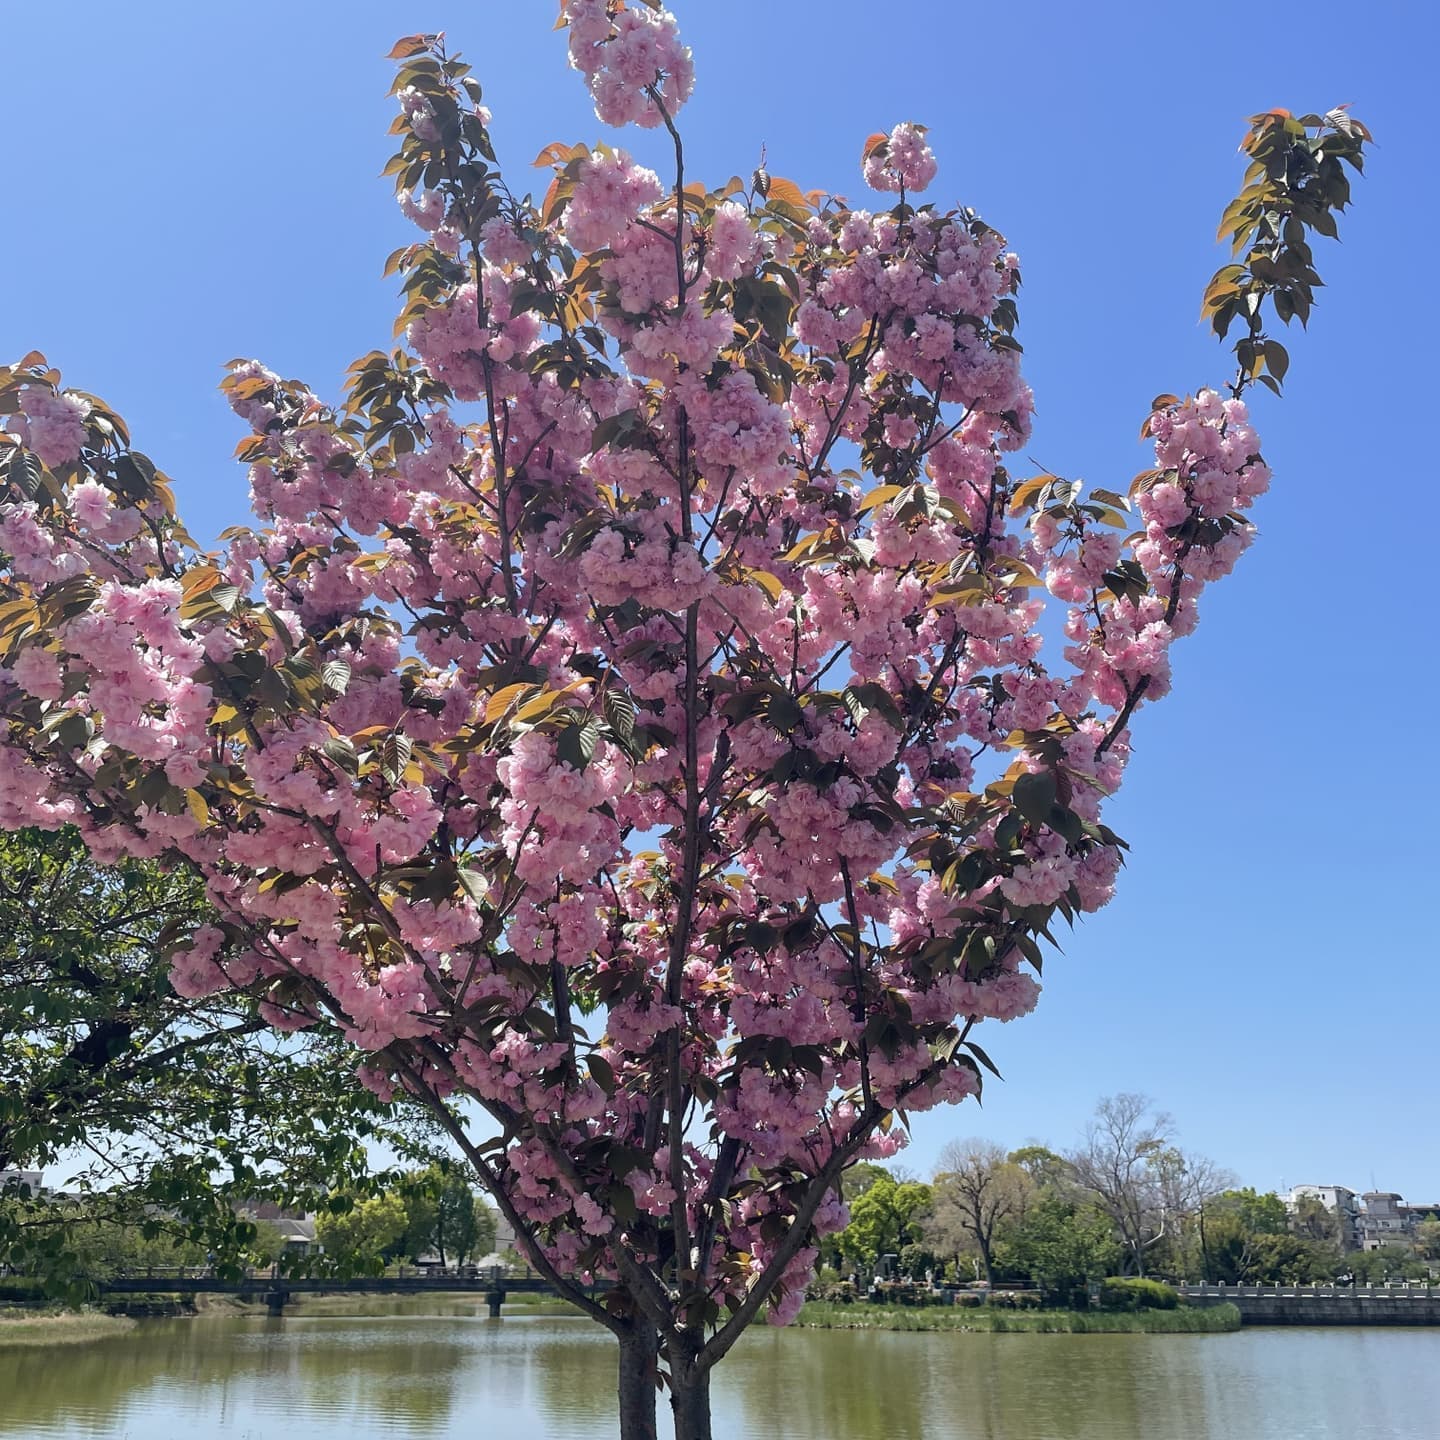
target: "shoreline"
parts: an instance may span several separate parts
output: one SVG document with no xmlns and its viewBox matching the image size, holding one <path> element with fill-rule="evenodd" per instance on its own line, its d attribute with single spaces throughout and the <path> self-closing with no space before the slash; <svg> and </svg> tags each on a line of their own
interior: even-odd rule
<svg viewBox="0 0 1440 1440">
<path fill-rule="evenodd" d="M 912 1307 L 808 1301 L 795 1321 L 793 1328 L 955 1334 L 1229 1334 L 1242 1328 L 1239 1311 L 1233 1306 L 1128 1312 L 1046 1310 L 1009 1310 L 986 1307 Z M 47 1346 L 85 1343 L 124 1334 L 138 1325 L 137 1319 L 90 1309 L 34 1311 L 0 1307 L 0 1346 Z M 286 1313 L 296 1318 L 338 1318 L 395 1315 L 397 1310 L 376 1304 L 373 1297 L 321 1296 L 295 1300 Z M 579 1316 L 577 1309 L 556 1298 L 537 1298 L 505 1305 L 504 1314 L 517 1318 Z M 241 1318 L 265 1313 L 259 1306 L 206 1296 L 187 1319 Z M 461 1291 L 454 1299 L 471 1299 Z"/>
<path fill-rule="evenodd" d="M 807 1301 L 794 1323 L 798 1328 L 960 1333 L 1069 1334 L 1091 1333 L 1190 1334 L 1233 1333 L 1241 1328 L 1241 1314 L 1234 1305 L 1123 1312 L 1054 1310 L 1007 1310 L 1002 1308 L 939 1306 L 912 1307 Z"/>
</svg>

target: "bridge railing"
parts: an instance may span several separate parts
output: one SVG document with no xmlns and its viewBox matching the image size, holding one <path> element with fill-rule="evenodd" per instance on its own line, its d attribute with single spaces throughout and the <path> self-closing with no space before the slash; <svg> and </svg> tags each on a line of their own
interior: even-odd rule
<svg viewBox="0 0 1440 1440">
<path fill-rule="evenodd" d="M 1405 1298 L 1430 1299 L 1440 1293 L 1440 1287 L 1421 1281 L 1397 1281 L 1376 1285 L 1298 1284 L 1240 1284 L 1208 1283 L 1183 1284 L 1174 1287 L 1181 1296 L 1188 1298 L 1367 1298 Z"/>
<path fill-rule="evenodd" d="M 476 1265 L 452 1266 L 401 1265 L 388 1267 L 379 1278 L 484 1281 L 494 1282 L 536 1279 L 536 1273 L 530 1266 Z M 115 1276 L 130 1279 L 218 1279 L 217 1267 L 209 1265 L 191 1266 L 177 1265 L 173 1266 L 152 1265 L 143 1267 L 121 1267 L 112 1272 Z M 312 1276 L 303 1271 L 289 1272 L 276 1265 L 266 1267 L 245 1267 L 241 1277 L 246 1280 L 297 1278 L 332 1278 L 327 1276 Z"/>
</svg>

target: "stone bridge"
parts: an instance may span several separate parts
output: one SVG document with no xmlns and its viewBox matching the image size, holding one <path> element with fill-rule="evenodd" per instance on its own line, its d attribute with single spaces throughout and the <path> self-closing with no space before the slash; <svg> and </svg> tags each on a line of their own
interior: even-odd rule
<svg viewBox="0 0 1440 1440">
<path fill-rule="evenodd" d="M 1385 1286 L 1190 1284 L 1175 1287 L 1188 1304 L 1195 1306 L 1236 1305 L 1245 1325 L 1405 1325 L 1440 1325 L 1440 1288 L 1422 1284 L 1400 1284 Z"/>
<path fill-rule="evenodd" d="M 459 1272 L 404 1269 L 382 1276 L 344 1279 L 256 1272 L 234 1279 L 221 1278 L 206 1270 L 156 1268 L 140 1272 L 120 1274 L 96 1282 L 100 1295 L 166 1294 L 171 1295 L 223 1294 L 265 1302 L 270 1313 L 278 1316 L 290 1300 L 303 1294 L 345 1294 L 410 1295 L 428 1293 L 480 1293 L 486 1296 L 491 1317 L 499 1317 L 504 1300 L 512 1293 L 555 1293 L 548 1282 L 527 1272 L 521 1276 L 497 1266 Z M 602 1284 L 586 1288 L 592 1293 L 607 1288 Z"/>
</svg>

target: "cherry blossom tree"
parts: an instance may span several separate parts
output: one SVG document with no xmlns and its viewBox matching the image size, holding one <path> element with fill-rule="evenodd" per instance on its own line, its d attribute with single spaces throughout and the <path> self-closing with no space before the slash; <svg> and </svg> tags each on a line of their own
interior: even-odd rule
<svg viewBox="0 0 1440 1440">
<path fill-rule="evenodd" d="M 1253 119 L 1247 187 L 1224 220 L 1240 258 L 1213 281 L 1205 306 L 1220 334 L 1239 321 L 1238 373 L 1227 389 L 1158 398 L 1144 420 L 1155 463 L 1123 493 L 1010 473 L 1033 409 L 1016 338 L 1019 261 L 976 213 L 920 203 L 937 170 L 923 126 L 906 122 L 863 143 L 863 172 L 884 207 L 870 212 L 764 172 L 713 189 L 688 177 L 679 122 L 693 70 L 673 17 L 648 0 L 564 0 L 570 54 L 604 123 L 663 129 L 674 145 L 664 178 L 610 145 L 547 146 L 548 191 L 537 204 L 501 178 L 477 81 L 434 34 L 396 46 L 399 151 L 386 169 L 423 237 L 389 258 L 404 288 L 399 347 L 357 360 L 339 405 L 251 360 L 232 362 L 222 388 L 251 433 L 240 444 L 257 521 L 204 552 L 177 519 L 171 483 L 102 400 L 69 387 L 38 353 L 0 372 L 0 827 L 76 825 L 97 858 L 147 857 L 200 875 L 219 920 L 169 937 L 174 987 L 186 996 L 249 988 L 275 1028 L 333 1027 L 371 1053 L 359 1080 L 382 1096 L 405 1091 L 433 1111 L 553 1286 L 618 1338 L 621 1435 L 651 1437 L 661 1378 L 682 1440 L 709 1436 L 709 1373 L 755 1318 L 793 1319 L 823 1236 L 845 1225 L 841 1171 L 900 1148 L 906 1114 L 977 1094 L 988 1061 L 974 1028 L 1029 1012 L 1056 914 L 1068 921 L 1109 901 L 1124 845 L 1101 818 L 1124 773 L 1134 712 L 1168 691 L 1170 644 L 1195 628 L 1199 596 L 1250 544 L 1249 507 L 1270 481 L 1243 397 L 1255 381 L 1277 389 L 1289 359 L 1266 325 L 1311 309 L 1310 229 L 1330 234 L 1369 135 L 1344 114 Z M 1065 606 L 1063 654 L 1049 658 L 1040 623 L 1046 590 Z"/>
</svg>

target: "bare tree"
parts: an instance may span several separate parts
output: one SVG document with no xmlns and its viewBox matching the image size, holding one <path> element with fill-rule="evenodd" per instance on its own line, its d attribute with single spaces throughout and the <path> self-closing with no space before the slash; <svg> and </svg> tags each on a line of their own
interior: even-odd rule
<svg viewBox="0 0 1440 1440">
<path fill-rule="evenodd" d="M 1168 1113 L 1154 1109 L 1148 1096 L 1128 1092 L 1100 1099 L 1081 1146 L 1067 1157 L 1076 1180 L 1110 1218 L 1126 1254 L 1127 1269 L 1143 1276 L 1148 1252 L 1161 1241 L 1178 1232 L 1181 1222 L 1229 1184 L 1231 1177 L 1202 1156 L 1188 1156 L 1177 1146 L 1175 1121 Z"/>
<path fill-rule="evenodd" d="M 972 1139 L 948 1143 L 942 1151 L 934 1183 L 934 1208 L 930 1233 L 952 1253 L 959 1254 L 973 1245 L 983 1265 L 986 1281 L 993 1281 L 993 1248 L 995 1233 L 1002 1221 L 1021 1212 L 1033 1183 L 1023 1169 L 1009 1160 L 1004 1149 L 990 1141 Z"/>
</svg>

